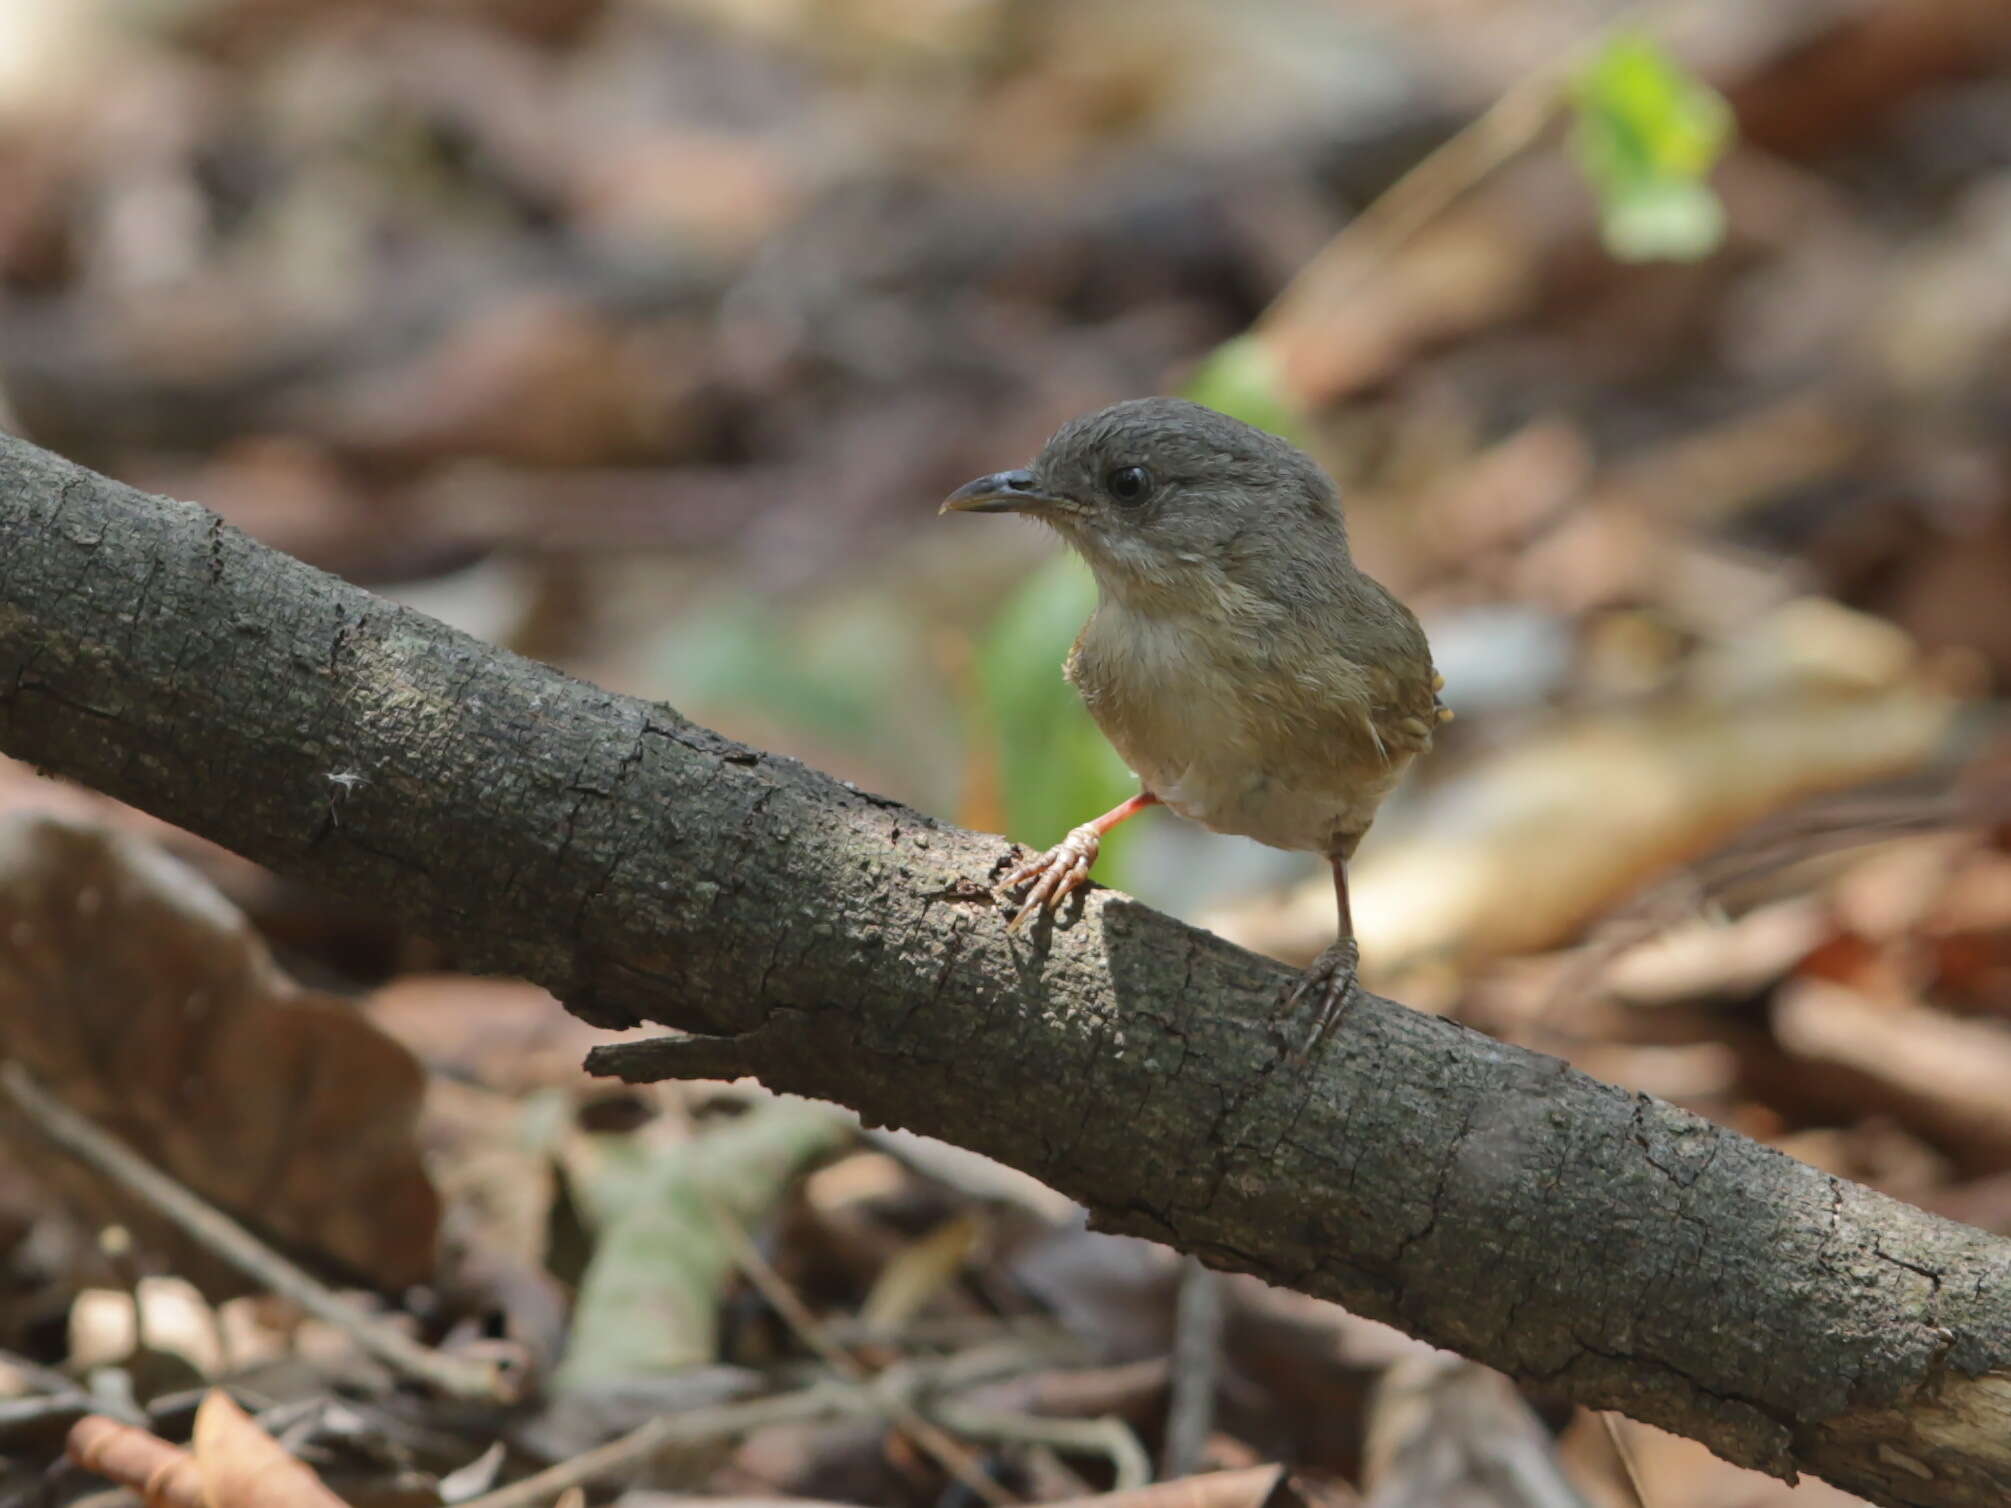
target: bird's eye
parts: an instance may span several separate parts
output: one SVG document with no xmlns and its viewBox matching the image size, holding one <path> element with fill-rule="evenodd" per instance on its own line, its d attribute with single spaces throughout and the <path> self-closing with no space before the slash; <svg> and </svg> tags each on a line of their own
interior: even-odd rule
<svg viewBox="0 0 2011 1508">
<path fill-rule="evenodd" d="M 1107 475 L 1105 483 L 1109 494 L 1117 501 L 1127 504 L 1137 504 L 1145 498 L 1151 489 L 1152 482 L 1150 474 L 1144 467 L 1133 465 L 1114 469 Z"/>
</svg>

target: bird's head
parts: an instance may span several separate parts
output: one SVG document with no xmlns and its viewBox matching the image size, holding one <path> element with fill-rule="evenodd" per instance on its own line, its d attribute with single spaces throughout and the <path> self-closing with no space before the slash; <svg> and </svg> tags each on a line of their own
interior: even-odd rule
<svg viewBox="0 0 2011 1508">
<path fill-rule="evenodd" d="M 1316 561 L 1316 569 L 1347 564 L 1347 547 L 1336 487 L 1313 460 L 1284 440 L 1201 405 L 1172 397 L 1125 401 L 1072 421 L 1053 436 L 1030 467 L 979 477 L 949 495 L 940 511 L 1024 513 L 1053 527 L 1087 560 L 1104 591 L 1138 607 L 1196 606 L 1195 593 L 1229 585 L 1270 595 Z"/>
</svg>

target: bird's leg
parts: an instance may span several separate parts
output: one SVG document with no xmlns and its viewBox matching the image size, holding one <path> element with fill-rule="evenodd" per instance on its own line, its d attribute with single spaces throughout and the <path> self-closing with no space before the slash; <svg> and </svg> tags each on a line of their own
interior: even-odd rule
<svg viewBox="0 0 2011 1508">
<path fill-rule="evenodd" d="M 1084 882 L 1097 856 L 1103 836 L 1142 809 L 1158 802 L 1158 798 L 1149 791 L 1142 791 L 1110 811 L 1072 830 L 1060 844 L 1017 868 L 1003 880 L 999 888 L 1007 893 L 1028 885 L 1032 887 L 1007 930 L 1017 931 L 1042 910 L 1056 910 L 1070 893 Z"/>
<path fill-rule="evenodd" d="M 1346 859 L 1337 854 L 1330 858 L 1338 906 L 1339 937 L 1323 952 L 1283 997 L 1279 1015 L 1291 1014 L 1308 998 L 1314 1002 L 1312 1030 L 1293 1055 L 1295 1061 L 1305 1061 L 1324 1043 L 1359 991 L 1357 972 L 1359 949 L 1354 934 L 1346 871 Z"/>
</svg>

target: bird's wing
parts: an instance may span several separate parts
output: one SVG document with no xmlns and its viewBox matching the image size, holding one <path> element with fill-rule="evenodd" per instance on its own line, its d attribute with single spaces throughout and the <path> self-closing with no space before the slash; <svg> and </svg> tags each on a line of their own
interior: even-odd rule
<svg viewBox="0 0 2011 1508">
<path fill-rule="evenodd" d="M 1439 725 L 1451 719 L 1451 711 L 1443 705 L 1438 693 L 1444 684 L 1426 657 L 1381 664 L 1369 670 L 1369 714 L 1382 741 L 1393 753 L 1416 755 L 1429 751 Z"/>
</svg>

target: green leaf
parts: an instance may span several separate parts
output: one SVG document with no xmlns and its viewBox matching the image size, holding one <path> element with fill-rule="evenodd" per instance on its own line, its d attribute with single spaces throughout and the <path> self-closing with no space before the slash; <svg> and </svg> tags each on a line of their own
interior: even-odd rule
<svg viewBox="0 0 2011 1508">
<path fill-rule="evenodd" d="M 1624 35 L 1614 39 L 1574 77 L 1572 147 L 1580 169 L 1600 198 L 1603 239 L 1614 256 L 1628 260 L 1693 260 L 1710 254 L 1723 242 L 1723 209 L 1706 180 L 1731 140 L 1734 118 L 1724 98 L 1643 37 Z"/>
<path fill-rule="evenodd" d="M 688 1141 L 669 1145 L 625 1137 L 604 1148 L 599 1187 L 579 1188 L 574 1194 L 599 1236 L 579 1289 L 566 1350 L 553 1382 L 559 1390 L 608 1384 L 637 1375 L 668 1372 L 716 1362 L 720 1300 L 736 1269 L 733 1247 L 714 1214 L 721 1209 L 744 1225 L 756 1223 L 785 1195 L 808 1165 L 845 1145 L 854 1132 L 849 1118 L 827 1106 L 789 1098 L 758 1103 L 738 1120 Z"/>
<path fill-rule="evenodd" d="M 1602 236 L 1614 257 L 1630 261 L 1663 260 L 1696 260 L 1709 255 L 1723 242 L 1724 214 L 1716 195 L 1705 185 L 1680 182 L 1657 182 L 1608 197 L 1602 207 Z"/>
<path fill-rule="evenodd" d="M 1304 431 L 1297 411 L 1285 393 L 1269 350 L 1253 335 L 1244 335 L 1221 344 L 1202 362 L 1187 384 L 1185 397 L 1299 444 Z"/>
<path fill-rule="evenodd" d="M 991 735 L 997 739 L 1001 790 L 1010 836 L 1039 850 L 1060 841 L 1070 829 L 1108 810 L 1135 792 L 1138 783 L 1095 726 L 1061 672 L 1063 663 L 1096 602 L 1095 585 L 1086 567 L 1073 554 L 1060 554 L 1034 571 L 1001 608 L 981 638 L 976 663 Z M 1122 884 L 1126 832 L 1122 827 L 1107 840 L 1095 876 L 1108 884 Z"/>
<path fill-rule="evenodd" d="M 811 621 L 792 620 L 768 600 L 747 597 L 716 600 L 681 620 L 666 639 L 654 669 L 682 702 L 698 708 L 721 707 L 750 710 L 834 744 L 870 750 L 890 718 L 887 685 L 912 669 L 913 625 L 887 602 L 870 599 L 843 599 L 823 604 Z"/>
</svg>

